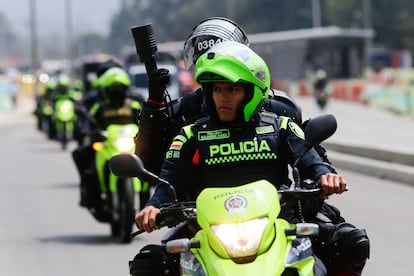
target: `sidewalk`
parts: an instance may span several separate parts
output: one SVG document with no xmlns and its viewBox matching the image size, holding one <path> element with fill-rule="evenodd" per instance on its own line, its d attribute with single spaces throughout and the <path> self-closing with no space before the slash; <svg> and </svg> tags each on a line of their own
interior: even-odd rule
<svg viewBox="0 0 414 276">
<path fill-rule="evenodd" d="M 339 168 L 346 169 L 378 177 L 392 180 L 408 184 L 414 186 L 414 116 L 401 116 L 384 109 L 363 105 L 359 103 L 336 100 L 331 100 L 324 111 L 320 111 L 312 97 L 296 97 L 298 103 L 302 108 L 303 120 L 325 113 L 329 113 L 335 115 L 338 123 L 338 128 L 335 134 L 324 143 L 328 151 L 328 155 L 331 161 Z"/>
<path fill-rule="evenodd" d="M 20 123 L 29 122 L 34 119 L 34 115 L 31 113 L 34 111 L 35 107 L 35 103 L 34 99 L 27 97 L 22 96 L 18 98 L 17 105 L 14 110 L 10 111 L 6 111 L 0 110 L 0 126 L 6 126 L 13 125 L 17 123 Z"/>
</svg>

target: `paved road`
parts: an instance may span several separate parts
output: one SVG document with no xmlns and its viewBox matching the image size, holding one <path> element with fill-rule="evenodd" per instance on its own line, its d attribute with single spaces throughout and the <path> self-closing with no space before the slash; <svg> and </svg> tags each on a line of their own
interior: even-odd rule
<svg viewBox="0 0 414 276">
<path fill-rule="evenodd" d="M 413 144 L 414 138 L 414 117 L 402 116 L 383 109 L 348 101 L 334 100 L 329 101 L 327 107 L 323 110 L 319 109 L 312 97 L 295 97 L 301 107 L 304 120 L 325 113 L 330 113 L 336 116 L 338 123 L 337 133 L 324 143 L 328 150 L 330 159 L 337 167 L 400 182 L 414 186 L 414 148 Z M 26 121 L 31 117 L 30 113 L 34 108 L 33 100 L 26 98 L 20 98 L 15 112 L 0 112 L 0 124 L 14 124 Z M 355 156 L 362 157 L 356 160 Z"/>
</svg>

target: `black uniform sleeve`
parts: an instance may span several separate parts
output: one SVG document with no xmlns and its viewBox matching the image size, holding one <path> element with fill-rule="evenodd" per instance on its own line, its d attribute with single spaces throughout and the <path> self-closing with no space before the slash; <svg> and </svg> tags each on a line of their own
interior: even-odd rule
<svg viewBox="0 0 414 276">
<path fill-rule="evenodd" d="M 292 164 L 300 155 L 307 147 L 303 131 L 299 126 L 290 119 L 281 117 L 281 127 L 280 131 L 282 140 L 285 144 L 281 148 L 289 158 L 289 162 Z M 298 168 L 301 174 L 302 179 L 308 178 L 318 182 L 320 176 L 332 172 L 326 165 L 323 160 L 315 150 L 316 149 L 311 148 L 303 157 L 298 164 Z"/>
<path fill-rule="evenodd" d="M 170 117 L 169 117 L 165 106 L 155 106 L 144 102 L 142 105 L 142 110 L 138 122 L 140 128 L 135 138 L 135 154 L 141 158 L 146 168 L 155 174 L 159 173 L 166 152 L 174 134 L 171 128 L 173 123 Z"/>
<path fill-rule="evenodd" d="M 163 163 L 159 177 L 169 182 L 176 190 L 177 198 L 179 201 L 194 200 L 195 198 L 197 187 L 194 181 L 197 179 L 196 166 L 193 162 L 194 157 L 197 151 L 194 138 L 188 138 L 182 129 L 173 140 L 166 154 L 166 157 Z M 171 200 L 169 196 L 167 188 L 163 185 L 159 185 L 156 190 L 152 198 L 148 201 L 147 205 L 158 206 L 163 203 L 170 202 Z"/>
</svg>

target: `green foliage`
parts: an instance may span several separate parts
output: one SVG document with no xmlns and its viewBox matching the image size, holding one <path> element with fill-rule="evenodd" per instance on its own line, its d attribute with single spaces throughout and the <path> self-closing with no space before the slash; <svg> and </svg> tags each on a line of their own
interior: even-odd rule
<svg viewBox="0 0 414 276">
<path fill-rule="evenodd" d="M 309 28 L 313 27 L 312 12 L 312 6 L 313 0 L 182 0 L 123 0 L 121 10 L 112 19 L 110 31 L 107 41 L 107 49 L 111 54 L 120 55 L 125 47 L 133 47 L 133 39 L 130 31 L 131 27 L 146 24 L 152 22 L 157 42 L 162 42 L 174 40 L 179 41 L 185 40 L 195 25 L 205 18 L 212 16 L 224 16 L 234 20 L 241 25 L 248 34 L 253 33 Z M 410 0 L 348 0 L 344 1 L 326 0 L 320 0 L 322 26 L 337 26 L 345 28 L 363 28 L 367 26 L 372 26 L 376 34 L 373 42 L 392 49 L 407 48 L 414 50 L 414 39 L 412 35 L 414 31 L 414 1 Z M 371 8 L 368 14 L 364 8 L 364 4 Z M 0 14 L 0 23 L 2 18 Z"/>
</svg>

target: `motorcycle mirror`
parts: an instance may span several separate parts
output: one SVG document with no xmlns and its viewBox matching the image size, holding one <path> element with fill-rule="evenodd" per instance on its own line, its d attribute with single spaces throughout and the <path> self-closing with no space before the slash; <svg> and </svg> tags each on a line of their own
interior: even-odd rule
<svg viewBox="0 0 414 276">
<path fill-rule="evenodd" d="M 305 128 L 305 134 L 306 140 L 309 146 L 313 147 L 319 144 L 334 134 L 337 128 L 337 122 L 335 116 L 331 114 L 324 114 L 311 119 L 308 123 Z"/>
<path fill-rule="evenodd" d="M 325 114 L 313 118 L 309 120 L 304 129 L 306 140 L 307 147 L 303 149 L 299 157 L 294 163 L 295 168 L 299 161 L 306 153 L 309 150 L 313 147 L 319 144 L 334 134 L 337 128 L 337 122 L 335 116 L 331 114 Z"/>
<path fill-rule="evenodd" d="M 109 161 L 109 166 L 112 172 L 116 175 L 122 177 L 138 177 L 140 180 L 153 183 L 161 183 L 164 185 L 166 185 L 171 199 L 175 202 L 177 200 L 175 190 L 169 182 L 159 177 L 153 173 L 145 169 L 144 165 L 141 159 L 137 155 L 130 153 L 122 153 L 113 156 Z"/>
<path fill-rule="evenodd" d="M 109 161 L 109 165 L 112 172 L 116 175 L 122 177 L 138 177 L 145 181 L 154 182 L 158 181 L 158 177 L 154 174 L 146 170 L 141 159 L 134 154 L 128 153 L 123 153 L 113 156 Z"/>
</svg>

